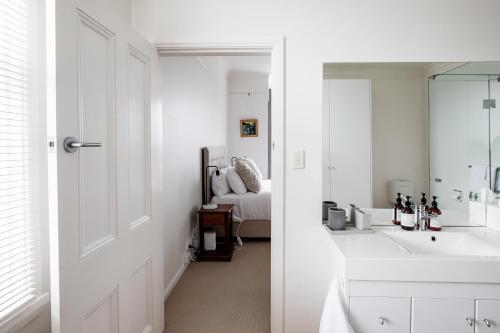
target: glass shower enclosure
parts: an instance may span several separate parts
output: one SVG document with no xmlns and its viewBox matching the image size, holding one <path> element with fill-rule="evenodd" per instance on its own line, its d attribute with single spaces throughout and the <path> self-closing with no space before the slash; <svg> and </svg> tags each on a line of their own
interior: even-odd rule
<svg viewBox="0 0 500 333">
<path fill-rule="evenodd" d="M 440 206 L 444 209 L 456 212 L 464 216 L 468 216 L 470 201 L 479 201 L 482 188 L 488 188 L 500 194 L 500 74 L 496 73 L 484 74 L 484 70 L 479 74 L 472 73 L 464 68 L 429 78 L 429 156 L 430 162 L 429 183 L 430 193 L 439 197 Z"/>
</svg>

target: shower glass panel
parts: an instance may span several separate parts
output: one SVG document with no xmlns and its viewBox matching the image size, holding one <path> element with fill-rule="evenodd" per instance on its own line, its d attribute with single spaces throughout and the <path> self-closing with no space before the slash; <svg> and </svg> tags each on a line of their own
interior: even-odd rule
<svg viewBox="0 0 500 333">
<path fill-rule="evenodd" d="M 454 74 L 443 74 L 429 80 L 429 117 L 430 189 L 432 194 L 438 196 L 441 208 L 453 211 L 467 219 L 468 215 L 469 200 L 478 200 L 481 188 L 490 188 L 494 190 L 497 171 L 500 178 L 500 115 L 495 102 L 500 102 L 500 85 L 498 81 L 498 75 Z M 500 179 L 498 179 L 498 189 L 500 194 Z"/>
<path fill-rule="evenodd" d="M 500 103 L 500 81 L 496 78 L 489 80 L 490 96 L 491 100 L 494 100 L 496 105 L 490 105 L 490 138 L 491 160 L 491 188 L 495 193 L 500 194 Z"/>
</svg>

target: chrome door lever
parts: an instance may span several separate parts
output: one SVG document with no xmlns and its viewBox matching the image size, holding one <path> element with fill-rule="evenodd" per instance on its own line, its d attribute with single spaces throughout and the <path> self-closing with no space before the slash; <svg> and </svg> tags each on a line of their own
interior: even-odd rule
<svg viewBox="0 0 500 333">
<path fill-rule="evenodd" d="M 78 142 L 76 138 L 72 137 L 68 137 L 64 140 L 63 144 L 65 151 L 69 153 L 73 153 L 77 151 L 80 148 L 85 148 L 90 147 L 88 148 L 95 147 L 100 147 L 103 145 L 100 143 L 92 143 Z"/>
</svg>

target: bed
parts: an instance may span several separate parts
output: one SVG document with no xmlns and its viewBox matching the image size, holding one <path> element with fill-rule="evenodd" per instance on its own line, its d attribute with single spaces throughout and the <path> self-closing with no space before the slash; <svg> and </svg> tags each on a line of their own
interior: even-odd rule
<svg viewBox="0 0 500 333">
<path fill-rule="evenodd" d="M 211 184 L 211 178 L 215 171 L 214 167 L 208 170 L 207 181 L 205 181 L 205 171 L 207 166 L 215 166 L 222 168 L 228 166 L 225 147 L 219 146 L 217 147 L 206 147 L 202 149 L 202 170 L 203 202 L 209 202 L 221 204 L 234 204 L 233 212 L 234 234 L 246 238 L 270 238 L 271 234 L 271 180 L 263 180 L 262 189 L 259 193 L 248 192 L 244 194 L 229 193 L 218 197 L 213 194 Z M 207 183 L 207 188 L 204 187 Z"/>
</svg>

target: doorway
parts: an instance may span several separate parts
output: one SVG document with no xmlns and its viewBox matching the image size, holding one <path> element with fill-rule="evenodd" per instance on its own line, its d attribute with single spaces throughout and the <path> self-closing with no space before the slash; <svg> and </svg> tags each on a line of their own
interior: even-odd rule
<svg viewBox="0 0 500 333">
<path fill-rule="evenodd" d="M 249 46 L 215 46 L 184 45 L 180 46 L 172 45 L 158 45 L 160 57 L 207 57 L 211 59 L 215 57 L 241 56 L 245 57 L 258 56 L 266 56 L 271 57 L 272 87 L 271 113 L 269 117 L 272 125 L 267 129 L 271 132 L 269 136 L 271 140 L 267 145 L 271 147 L 270 153 L 272 164 L 268 172 L 272 174 L 271 217 L 272 222 L 271 227 L 272 240 L 271 251 L 271 323 L 272 331 L 282 331 L 283 319 L 283 267 L 284 263 L 283 238 L 284 198 L 284 89 L 284 56 L 283 43 Z M 176 280 L 173 286 L 182 275 L 183 271 L 175 275 Z M 173 288 L 170 284 L 166 289 L 166 294 L 170 293 Z M 246 98 L 249 102 L 252 97 L 247 94 Z"/>
</svg>

